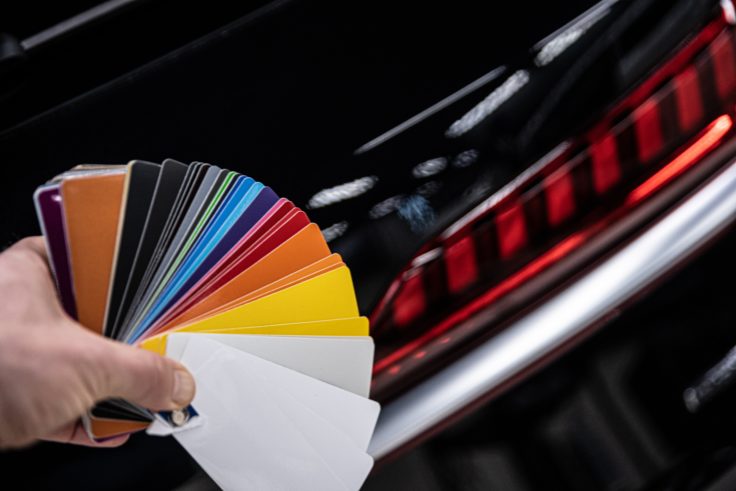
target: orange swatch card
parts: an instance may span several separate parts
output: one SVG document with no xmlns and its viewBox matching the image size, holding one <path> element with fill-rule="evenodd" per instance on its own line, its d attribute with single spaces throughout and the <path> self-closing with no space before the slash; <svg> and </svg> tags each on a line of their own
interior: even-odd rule
<svg viewBox="0 0 736 491">
<path fill-rule="evenodd" d="M 64 180 L 61 184 L 62 199 L 65 211 L 68 243 L 74 291 L 77 304 L 78 319 L 81 324 L 97 333 L 102 333 L 107 298 L 115 250 L 125 178 L 125 171 L 119 173 L 83 176 Z"/>
<path fill-rule="evenodd" d="M 316 225 L 312 224 L 298 232 L 291 238 L 250 267 L 243 271 L 213 293 L 161 328 L 156 330 L 158 332 L 169 329 L 177 325 L 181 325 L 233 301 L 241 297 L 246 293 L 250 293 L 310 264 L 329 256 L 330 252 L 326 245 L 319 229 Z"/>
</svg>

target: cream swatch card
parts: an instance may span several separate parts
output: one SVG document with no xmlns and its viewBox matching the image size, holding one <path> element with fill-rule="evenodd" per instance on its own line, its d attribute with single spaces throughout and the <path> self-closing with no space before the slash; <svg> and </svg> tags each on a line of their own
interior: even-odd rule
<svg viewBox="0 0 736 491">
<path fill-rule="evenodd" d="M 166 355 L 179 361 L 191 337 L 201 336 L 237 349 L 364 397 L 368 397 L 373 363 L 374 345 L 372 338 L 367 336 L 283 336 L 175 333 L 168 336 Z"/>
</svg>

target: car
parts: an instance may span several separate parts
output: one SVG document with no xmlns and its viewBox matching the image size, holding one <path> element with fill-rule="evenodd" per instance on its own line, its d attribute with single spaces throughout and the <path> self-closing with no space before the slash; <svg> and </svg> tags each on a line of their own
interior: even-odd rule
<svg viewBox="0 0 736 491">
<path fill-rule="evenodd" d="M 731 424 L 734 332 L 730 284 L 736 210 L 736 143 L 733 125 L 736 100 L 736 13 L 731 0 L 511 2 L 488 5 L 468 0 L 445 5 L 386 2 L 286 1 L 179 5 L 163 0 L 71 3 L 36 20 L 30 5 L 6 15 L 0 60 L 0 158 L 5 164 L 4 242 L 37 232 L 30 199 L 36 184 L 77 163 L 121 163 L 132 155 L 156 162 L 168 157 L 212 162 L 258 177 L 305 209 L 352 271 L 362 313 L 370 316 L 376 348 L 372 395 L 383 407 L 370 451 L 378 463 L 365 489 L 416 487 L 435 489 L 733 489 L 736 458 Z M 167 488 L 210 485 L 174 442 L 138 435 L 124 447 L 106 453 L 47 444 L 2 456 L 0 466 L 29 488 Z"/>
</svg>

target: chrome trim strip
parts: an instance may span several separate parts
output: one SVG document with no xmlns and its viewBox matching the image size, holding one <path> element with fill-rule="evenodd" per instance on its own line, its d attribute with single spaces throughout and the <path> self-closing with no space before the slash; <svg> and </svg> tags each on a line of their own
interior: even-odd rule
<svg viewBox="0 0 736 491">
<path fill-rule="evenodd" d="M 607 314 L 641 291 L 708 240 L 726 228 L 736 217 L 736 161 L 732 161 L 724 171 L 693 194 L 647 230 L 570 286 L 456 362 L 437 373 L 388 404 L 383 409 L 368 452 L 376 459 L 380 459 L 427 432 L 464 408 L 478 400 L 584 332 Z"/>
</svg>

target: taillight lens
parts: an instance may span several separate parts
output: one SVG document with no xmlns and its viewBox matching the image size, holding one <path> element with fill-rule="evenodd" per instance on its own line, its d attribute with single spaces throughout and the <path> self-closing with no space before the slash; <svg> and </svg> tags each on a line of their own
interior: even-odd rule
<svg viewBox="0 0 736 491">
<path fill-rule="evenodd" d="M 439 351 L 472 333 L 456 333 L 452 330 L 462 321 L 493 304 L 505 302 L 521 286 L 584 244 L 587 240 L 687 170 L 732 133 L 731 109 L 736 101 L 736 39 L 732 28 L 718 18 L 678 49 L 676 53 L 609 110 L 601 120 L 578 137 L 564 143 L 514 181 L 464 216 L 425 245 L 395 280 L 372 314 L 373 334 L 381 340 L 374 376 L 374 390 L 380 392 L 434 351 Z"/>
</svg>

